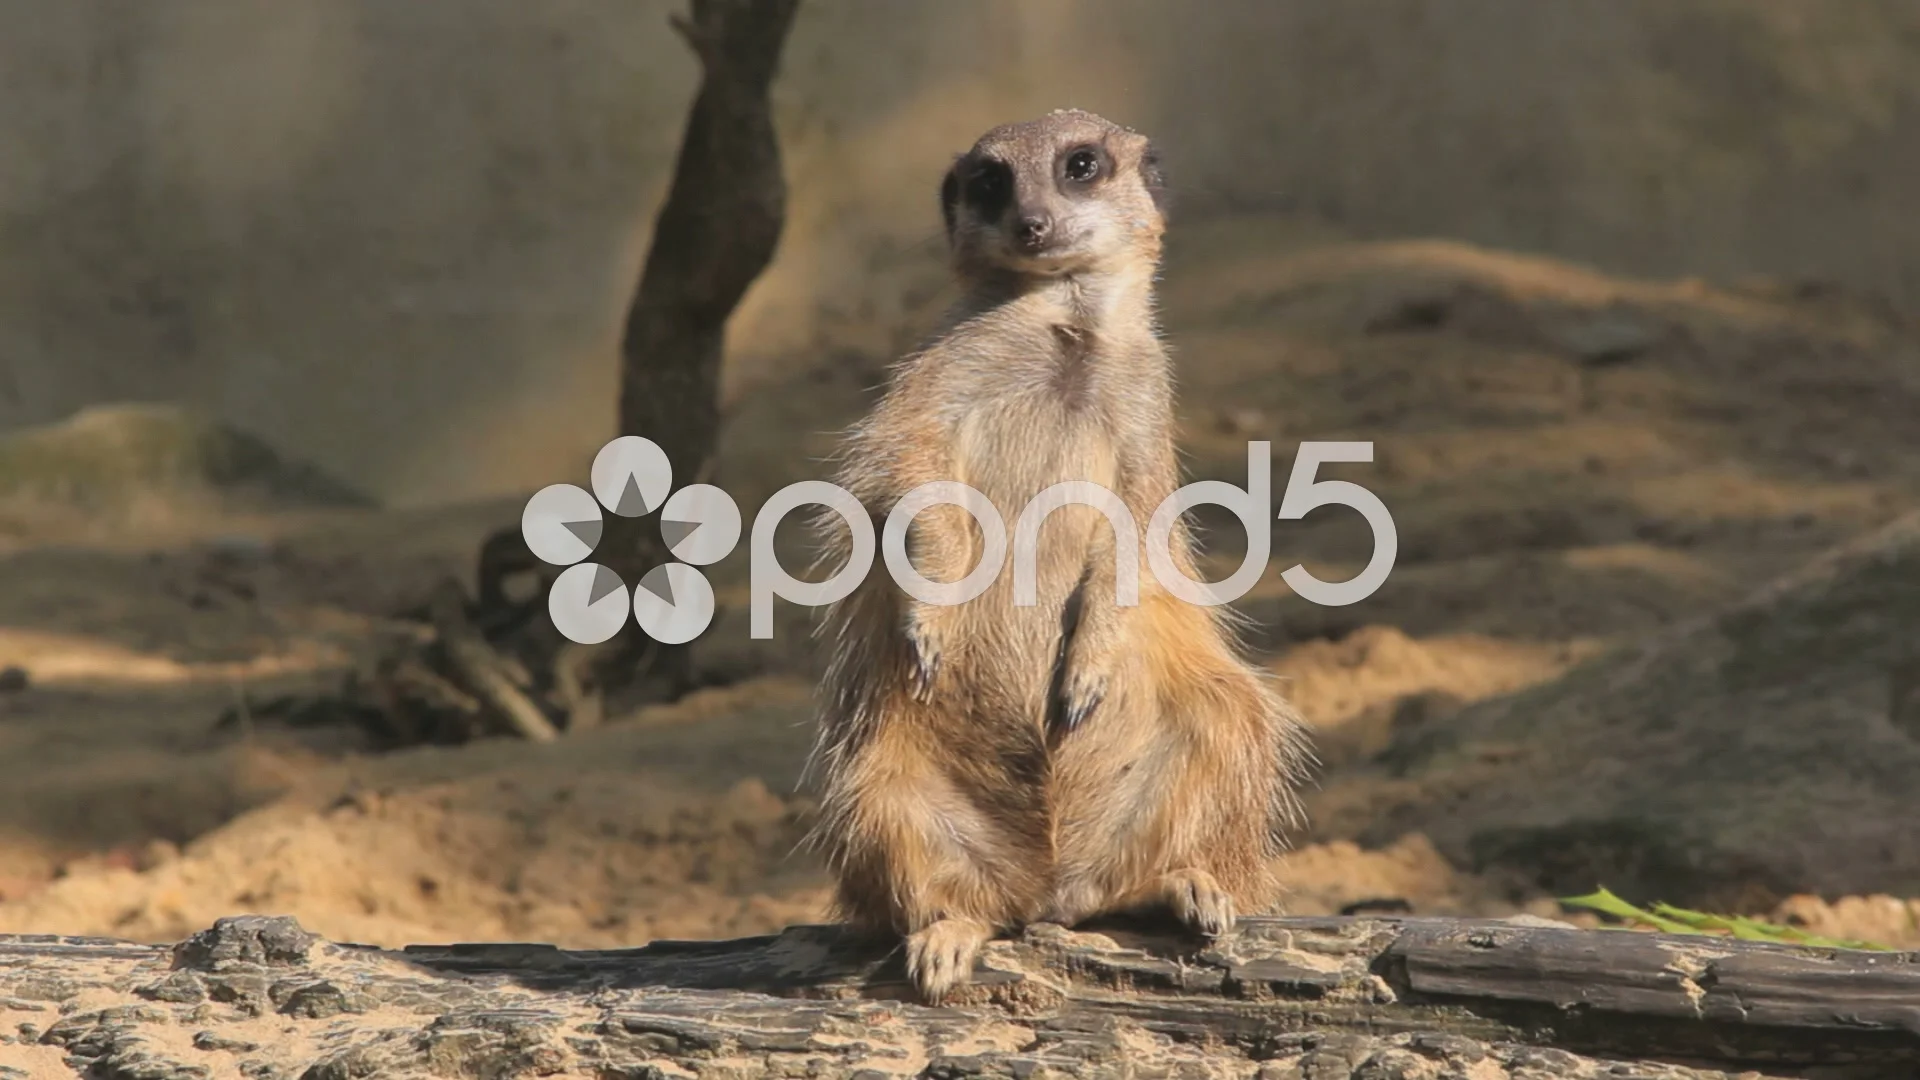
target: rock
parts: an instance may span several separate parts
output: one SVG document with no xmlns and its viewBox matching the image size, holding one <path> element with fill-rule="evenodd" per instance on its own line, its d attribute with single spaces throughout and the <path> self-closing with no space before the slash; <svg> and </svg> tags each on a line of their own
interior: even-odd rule
<svg viewBox="0 0 1920 1080">
<path fill-rule="evenodd" d="M 208 930 L 199 933 L 174 948 L 176 967 L 213 972 L 237 966 L 297 966 L 304 963 L 309 950 L 318 938 L 306 931 L 293 918 L 247 915 L 220 919 Z"/>
<path fill-rule="evenodd" d="M 1601 366 L 1624 362 L 1639 357 L 1657 344 L 1660 337 L 1659 329 L 1638 315 L 1623 311 L 1603 311 L 1579 317 L 1560 320 L 1550 325 L 1548 335 L 1556 346 L 1587 366 Z"/>
<path fill-rule="evenodd" d="M 1455 296 L 1443 294 L 1415 295 L 1396 299 L 1383 310 L 1365 321 L 1362 330 L 1368 334 L 1406 333 L 1437 330 L 1445 326 L 1453 312 Z"/>
</svg>

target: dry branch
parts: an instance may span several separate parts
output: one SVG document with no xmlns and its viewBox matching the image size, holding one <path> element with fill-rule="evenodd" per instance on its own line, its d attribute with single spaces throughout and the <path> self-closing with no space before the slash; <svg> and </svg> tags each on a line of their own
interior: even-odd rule
<svg viewBox="0 0 1920 1080">
<path fill-rule="evenodd" d="M 467 616 L 465 596 L 457 582 L 444 582 L 431 599 L 430 611 L 444 657 L 463 688 L 492 707 L 514 733 L 533 742 L 553 742 L 559 734 L 543 712 L 524 691 L 533 685 L 522 664 L 498 652 L 472 625 Z"/>
<path fill-rule="evenodd" d="M 1708 1077 L 1731 1071 L 1847 1078 L 1911 1077 L 1920 1072 L 1920 957 L 1527 923 L 1357 917 L 1252 919 L 1212 946 L 1143 924 L 1078 934 L 1045 925 L 989 948 L 964 999 L 938 1009 L 909 1004 L 898 953 L 826 927 L 795 927 L 780 935 L 720 942 L 660 942 L 636 950 L 576 951 L 520 944 L 416 946 L 398 952 L 318 941 L 291 920 L 241 916 L 172 947 L 56 937 L 0 937 L 0 1064 L 22 1070 L 63 1062 L 75 1075 L 158 1078 L 227 1075 L 339 1078 L 373 1076 L 817 1077 L 1102 1075 L 1341 1078 Z"/>
</svg>

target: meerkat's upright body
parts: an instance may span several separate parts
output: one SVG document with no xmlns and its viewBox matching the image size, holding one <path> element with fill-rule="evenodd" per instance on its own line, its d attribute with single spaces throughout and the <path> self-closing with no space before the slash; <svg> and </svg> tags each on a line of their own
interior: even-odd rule
<svg viewBox="0 0 1920 1080">
<path fill-rule="evenodd" d="M 975 599 L 947 606 L 917 600 L 879 568 L 828 613 L 822 631 L 832 653 L 812 769 L 822 789 L 818 841 L 838 877 L 841 914 L 857 923 L 906 936 L 908 967 L 923 994 L 936 999 L 969 976 L 977 949 L 995 933 L 1041 919 L 1070 925 L 1104 912 L 1163 904 L 1204 933 L 1223 932 L 1238 912 L 1265 909 L 1278 897 L 1274 869 L 1309 754 L 1297 716 L 1241 654 L 1220 612 L 1170 595 L 1149 570 L 1144 533 L 1157 507 L 1178 488 L 1170 361 L 1157 332 L 1152 295 L 1164 227 L 1158 164 L 1146 138 L 1085 112 L 1059 112 L 988 132 L 945 178 L 940 195 L 963 299 L 933 343 L 897 366 L 882 402 L 848 437 L 839 480 L 881 525 L 903 496 L 931 482 L 960 482 L 987 496 L 1013 537 L 1020 514 L 1039 493 L 1064 481 L 1086 481 L 1119 495 L 1136 528 L 1117 530 L 1099 509 L 1070 504 L 1046 516 L 1033 551 L 1035 604 L 1015 605 L 1015 554 Z M 920 511 L 907 534 L 907 552 L 923 576 L 948 583 L 971 573 L 986 541 L 966 509 L 946 503 Z M 1197 578 L 1187 531 L 1174 529 L 1172 563 Z M 1138 581 L 1137 606 L 1117 603 L 1120 573 Z M 827 528 L 829 546 L 844 552 L 844 529 Z"/>
</svg>

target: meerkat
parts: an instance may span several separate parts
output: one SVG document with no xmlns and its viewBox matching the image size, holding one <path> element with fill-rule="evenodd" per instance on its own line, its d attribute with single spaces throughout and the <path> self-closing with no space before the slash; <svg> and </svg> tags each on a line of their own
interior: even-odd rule
<svg viewBox="0 0 1920 1080">
<path fill-rule="evenodd" d="M 1136 558 L 1137 604 L 1118 604 L 1119 543 L 1144 551 L 1144 535 L 1122 535 L 1097 508 L 1070 504 L 1045 518 L 1034 554 L 1036 604 L 1015 605 L 1010 558 L 981 595 L 944 607 L 913 598 L 886 573 L 873 573 L 824 613 L 820 631 L 828 652 L 818 731 L 807 772 L 819 793 L 820 816 L 810 836 L 837 877 L 837 917 L 903 939 L 911 982 L 934 1002 L 969 980 L 979 949 L 996 935 L 1039 921 L 1071 926 L 1101 914 L 1161 907 L 1207 936 L 1225 933 L 1239 913 L 1268 910 L 1279 897 L 1276 862 L 1301 814 L 1295 793 L 1312 759 L 1302 722 L 1262 670 L 1245 661 L 1230 614 L 1173 597 Z M 1179 483 L 1170 357 L 1158 330 L 1154 299 L 1166 220 L 1159 156 L 1145 136 L 1084 111 L 1059 111 L 988 131 L 946 174 L 938 192 L 960 299 L 930 343 L 893 366 L 882 400 L 843 440 L 838 480 L 873 517 L 877 532 L 900 499 L 928 482 L 957 481 L 986 495 L 1012 534 L 1017 516 L 1040 491 L 1063 481 L 1088 481 L 1120 495 L 1140 531 Z M 964 507 L 940 503 L 918 512 L 906 533 L 906 554 L 925 578 L 950 583 L 970 573 L 983 551 L 983 532 Z M 1176 524 L 1169 554 L 1185 575 L 1199 579 L 1190 532 Z M 821 519 L 825 561 L 846 556 L 848 533 L 836 519 Z"/>
</svg>

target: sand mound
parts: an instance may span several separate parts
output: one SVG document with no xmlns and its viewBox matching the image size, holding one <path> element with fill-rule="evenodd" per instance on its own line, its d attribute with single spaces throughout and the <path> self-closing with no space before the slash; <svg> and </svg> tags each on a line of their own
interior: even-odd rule
<svg viewBox="0 0 1920 1080">
<path fill-rule="evenodd" d="M 311 507 L 372 507 L 372 500 L 308 464 L 285 458 L 256 435 L 172 405 L 138 403 L 91 406 L 58 423 L 15 431 L 0 438 L 0 501 L 13 515 L 64 511 L 73 516 L 113 522 L 221 510 L 230 512 Z"/>
</svg>

